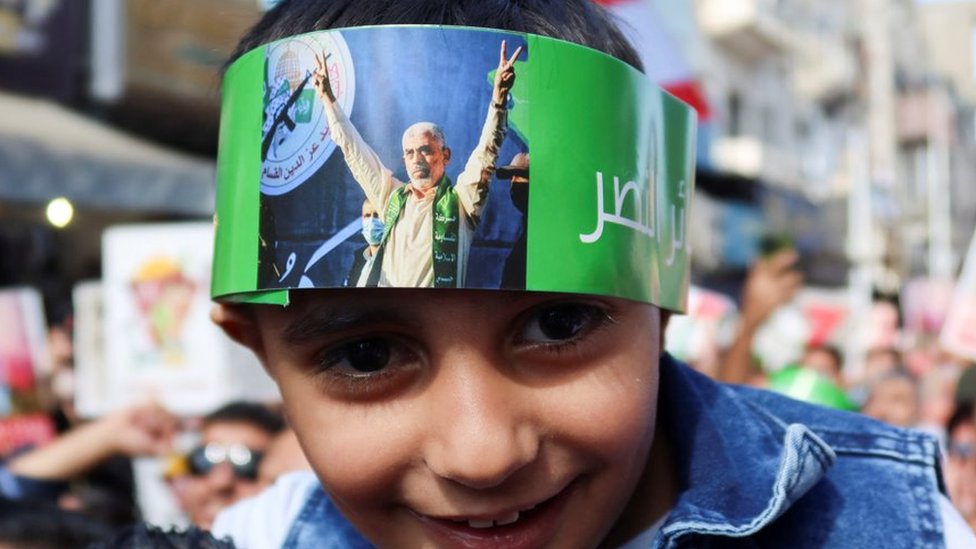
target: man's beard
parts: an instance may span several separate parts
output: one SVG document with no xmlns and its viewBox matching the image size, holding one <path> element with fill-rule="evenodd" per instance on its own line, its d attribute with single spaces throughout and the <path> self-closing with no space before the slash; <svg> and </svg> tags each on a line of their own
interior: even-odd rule
<svg viewBox="0 0 976 549">
<path fill-rule="evenodd" d="M 424 178 L 411 178 L 411 184 L 419 190 L 424 190 L 428 189 L 432 186 L 434 182 L 431 177 L 426 177 Z"/>
</svg>

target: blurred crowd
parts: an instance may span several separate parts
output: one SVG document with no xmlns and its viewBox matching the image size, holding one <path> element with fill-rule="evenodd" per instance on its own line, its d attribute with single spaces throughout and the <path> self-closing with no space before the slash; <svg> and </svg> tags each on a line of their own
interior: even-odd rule
<svg viewBox="0 0 976 549">
<path fill-rule="evenodd" d="M 58 436 L 44 444 L 19 446 L 1 457 L 0 473 L 0 547 L 36 549 L 86 547 L 94 543 L 116 543 L 137 522 L 167 516 L 165 528 L 210 530 L 217 512 L 268 487 L 284 474 L 310 469 L 292 429 L 288 428 L 278 404 L 240 401 L 228 403 L 201 417 L 178 417 L 153 400 L 140 403 L 87 422 L 75 417 L 72 394 L 70 332 L 57 326 L 49 332 L 49 349 L 55 367 L 45 386 L 51 417 L 58 426 Z M 153 466 L 140 478 L 138 461 L 147 459 Z"/>
<path fill-rule="evenodd" d="M 942 451 L 944 479 L 951 500 L 971 527 L 976 531 L 976 418 L 973 413 L 976 396 L 976 368 L 971 360 L 953 354 L 940 347 L 937 338 L 896 338 L 881 345 L 868 345 L 859 364 L 845 358 L 844 345 L 853 333 L 840 333 L 837 342 L 809 344 L 777 358 L 777 364 L 765 363 L 757 350 L 757 342 L 766 323 L 791 303 L 804 286 L 798 253 L 786 248 L 758 260 L 751 266 L 741 291 L 741 298 L 734 324 L 725 342 L 703 356 L 683 357 L 691 366 L 714 378 L 731 383 L 747 384 L 776 391 L 801 400 L 865 415 L 895 426 L 923 430 L 938 439 Z M 792 347 L 784 340 L 777 351 Z"/>
<path fill-rule="evenodd" d="M 115 539 L 130 525 L 141 520 L 158 523 L 160 516 L 167 517 L 165 527 L 210 529 L 219 511 L 258 493 L 288 473 L 310 469 L 277 403 L 231 402 L 201 417 L 176 417 L 157 402 L 143 402 L 93 420 L 79 420 L 74 409 L 71 330 L 63 324 L 50 329 L 48 345 L 53 367 L 40 392 L 59 431 L 51 442 L 8 449 L 0 462 L 0 503 L 8 511 L 0 514 L 0 547 L 80 547 Z M 785 356 L 786 365 L 774 367 L 755 351 L 765 325 L 793 301 L 804 285 L 795 251 L 781 250 L 758 260 L 747 274 L 728 336 L 707 352 L 679 357 L 707 375 L 727 382 L 753 385 L 819 404 L 863 414 L 893 425 L 923 430 L 937 438 L 942 446 L 944 481 L 951 500 L 972 528 L 976 529 L 976 369 L 970 361 L 949 353 L 928 342 L 923 347 L 888 344 L 865 349 L 863 359 L 856 369 L 840 347 L 822 341 Z M 140 460 L 155 463 L 155 468 L 134 467 Z"/>
</svg>

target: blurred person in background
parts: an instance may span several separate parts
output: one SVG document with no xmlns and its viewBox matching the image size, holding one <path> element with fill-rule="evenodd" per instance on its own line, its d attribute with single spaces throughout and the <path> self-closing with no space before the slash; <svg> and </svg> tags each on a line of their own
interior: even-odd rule
<svg viewBox="0 0 976 549">
<path fill-rule="evenodd" d="M 906 372 L 901 354 L 896 348 L 884 346 L 886 347 L 873 347 L 868 350 L 865 356 L 864 366 L 859 377 L 853 380 L 848 380 L 848 395 L 854 403 L 863 408 L 868 398 L 871 388 L 876 381 L 892 373 L 902 373 Z"/>
<path fill-rule="evenodd" d="M 665 340 L 667 351 L 696 370 L 712 378 L 716 378 L 722 357 L 731 345 L 736 334 L 739 313 L 735 302 L 724 294 L 692 285 L 688 291 L 688 315 L 675 315 L 669 320 Z"/>
<path fill-rule="evenodd" d="M 158 452 L 158 448 L 150 448 L 137 440 L 166 435 L 164 425 L 174 421 L 160 406 L 150 404 L 136 405 L 90 421 L 79 418 L 74 407 L 75 399 L 73 317 L 68 314 L 54 318 L 47 330 L 45 368 L 39 368 L 33 389 L 21 396 L 19 411 L 37 419 L 37 425 L 50 425 L 52 434 L 39 438 L 29 435 L 22 441 L 15 435 L 3 445 L 13 451 L 0 456 L 0 496 L 8 497 L 22 505 L 28 501 L 40 501 L 58 507 L 77 511 L 89 520 L 116 526 L 127 524 L 142 517 L 137 505 L 131 457 Z"/>
<path fill-rule="evenodd" d="M 378 270 L 376 276 L 371 276 L 373 272 L 373 264 L 380 246 L 385 227 L 383 219 L 373 206 L 369 199 L 364 199 L 362 206 L 362 228 L 361 233 L 365 241 L 364 245 L 354 251 L 352 264 L 344 285 L 357 287 L 376 286 L 378 279 Z"/>
<path fill-rule="evenodd" d="M 796 293 L 802 287 L 803 278 L 797 267 L 799 256 L 794 249 L 782 249 L 758 260 L 751 266 L 742 290 L 742 300 L 739 326 L 734 341 L 723 358 L 718 369 L 718 380 L 731 383 L 749 383 L 757 385 L 764 385 L 764 372 L 754 360 L 752 352 L 753 344 L 756 334 L 765 321 L 780 307 L 792 300 Z"/>
<path fill-rule="evenodd" d="M 204 417 L 201 422 L 199 444 L 174 463 L 168 473 L 168 480 L 180 506 L 193 524 L 205 530 L 210 529 L 215 516 L 222 509 L 240 500 L 256 494 L 263 488 L 257 478 L 262 458 L 274 438 L 285 426 L 280 414 L 259 403 L 237 401 L 225 405 Z"/>
<path fill-rule="evenodd" d="M 800 361 L 801 367 L 814 371 L 826 378 L 839 387 L 844 387 L 844 382 L 842 374 L 843 368 L 843 358 L 841 352 L 836 347 L 828 345 L 814 345 L 808 347 L 803 357 Z"/>
<path fill-rule="evenodd" d="M 919 377 L 918 387 L 919 391 L 919 414 L 917 427 L 937 438 L 944 452 L 947 442 L 947 434 L 946 427 L 956 407 L 955 395 L 961 372 L 960 368 L 954 364 L 940 364 Z"/>
<path fill-rule="evenodd" d="M 38 501 L 58 504 L 62 508 L 76 510 L 85 514 L 90 518 L 114 525 L 127 524 L 139 517 L 132 492 L 131 481 L 129 487 L 100 489 L 92 488 L 86 477 L 113 458 L 163 454 L 169 451 L 178 420 L 156 403 L 148 403 L 130 407 L 70 430 L 49 444 L 17 453 L 0 466 L 0 496 L 17 501 Z"/>
<path fill-rule="evenodd" d="M 258 475 L 259 482 L 265 489 L 274 485 L 274 490 L 265 490 L 256 496 L 242 500 L 222 511 L 214 521 L 212 531 L 215 538 L 231 537 L 235 533 L 246 532 L 249 543 L 246 547 L 282 547 L 283 540 L 279 538 L 280 533 L 265 523 L 267 504 L 274 508 L 288 508 L 303 500 L 300 498 L 292 498 L 291 495 L 306 488 L 304 472 L 312 470 L 299 443 L 296 433 L 288 427 L 276 436 L 269 447 L 261 463 Z"/>
<path fill-rule="evenodd" d="M 901 353 L 896 349 L 892 347 L 875 347 L 868 350 L 866 354 L 863 377 L 868 380 L 878 378 L 892 371 L 902 371 L 905 369 Z"/>
<path fill-rule="evenodd" d="M 918 424 L 919 408 L 919 393 L 915 378 L 903 371 L 894 371 L 884 375 L 870 384 L 866 401 L 862 410 L 864 414 L 894 426 L 908 428 L 914 427 Z"/>
<path fill-rule="evenodd" d="M 974 404 L 970 401 L 958 405 L 946 424 L 948 439 L 946 455 L 944 463 L 946 485 L 952 502 L 971 528 L 976 532 L 976 418 L 974 418 Z"/>
</svg>

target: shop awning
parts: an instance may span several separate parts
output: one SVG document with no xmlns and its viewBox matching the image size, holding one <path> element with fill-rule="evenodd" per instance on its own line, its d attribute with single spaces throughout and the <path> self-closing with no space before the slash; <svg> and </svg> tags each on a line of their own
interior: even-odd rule
<svg viewBox="0 0 976 549">
<path fill-rule="evenodd" d="M 0 201 L 42 203 L 59 196 L 67 197 L 78 206 L 110 210 L 193 216 L 208 216 L 213 212 L 215 162 L 176 152 L 124 133 L 49 101 L 0 93 Z"/>
</svg>

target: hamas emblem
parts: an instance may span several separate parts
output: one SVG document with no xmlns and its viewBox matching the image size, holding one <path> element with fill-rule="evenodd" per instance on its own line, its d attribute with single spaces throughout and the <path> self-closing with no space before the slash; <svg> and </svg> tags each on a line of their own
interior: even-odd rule
<svg viewBox="0 0 976 549">
<path fill-rule="evenodd" d="M 311 79 L 315 64 L 315 54 L 325 51 L 327 56 L 326 64 L 337 101 L 347 115 L 352 112 L 355 95 L 355 77 L 353 65 L 347 44 L 338 31 L 283 40 L 269 45 L 266 53 L 261 152 L 262 159 L 261 192 L 267 195 L 281 195 L 299 186 L 320 168 L 337 147 L 330 137 L 321 101 L 317 98 Z"/>
</svg>

